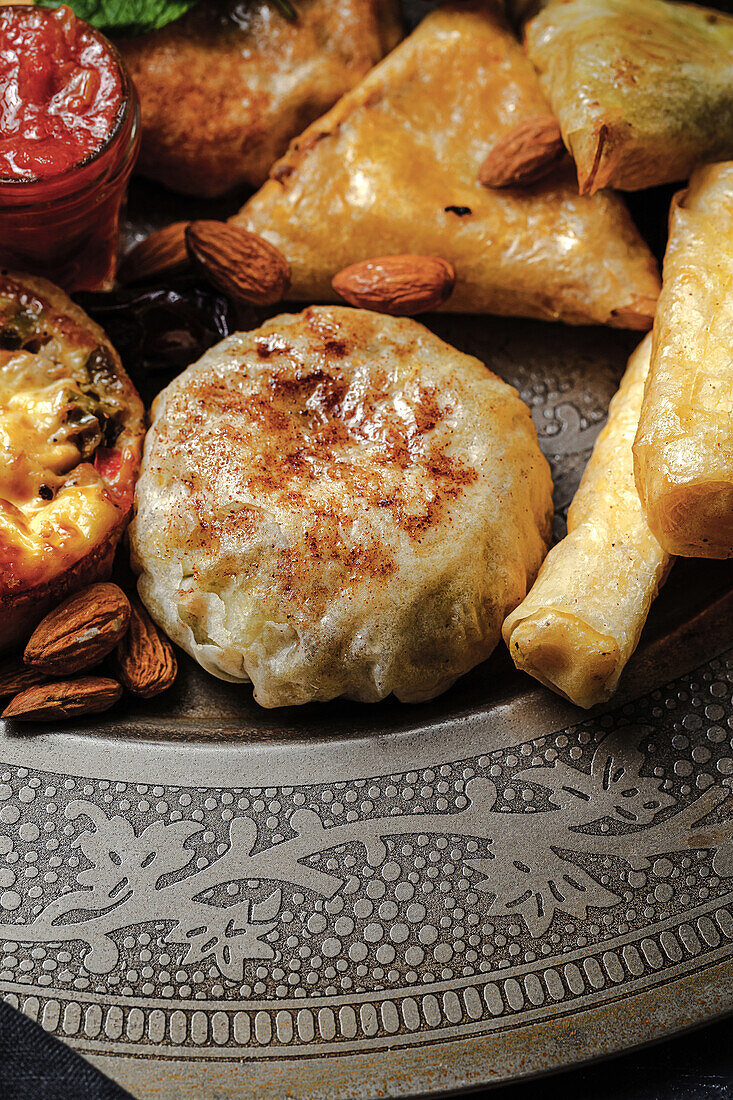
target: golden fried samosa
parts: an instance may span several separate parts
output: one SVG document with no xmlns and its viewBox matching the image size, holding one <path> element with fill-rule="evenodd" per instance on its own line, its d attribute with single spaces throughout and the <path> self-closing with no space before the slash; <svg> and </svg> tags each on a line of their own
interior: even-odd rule
<svg viewBox="0 0 733 1100">
<path fill-rule="evenodd" d="M 576 163 L 580 193 L 591 193 L 605 187 L 634 190 L 688 177 L 698 161 L 733 156 L 733 17 L 695 5 L 657 0 L 553 0 L 525 29 L 527 52 L 537 68 L 567 145 Z"/>
<path fill-rule="evenodd" d="M 494 191 L 478 183 L 478 171 L 490 148 L 520 120 L 547 114 L 548 108 L 531 65 L 494 3 L 451 4 L 429 14 L 417 29 L 329 112 L 298 138 L 272 172 L 272 177 L 233 220 L 267 238 L 284 252 L 291 266 L 293 298 L 333 301 L 332 278 L 349 264 L 374 257 L 405 253 L 442 257 L 454 266 L 457 276 L 454 292 L 443 308 L 456 311 L 485 312 L 645 329 L 650 326 L 660 285 L 655 262 L 637 232 L 620 198 L 610 193 L 580 198 L 572 175 L 520 189 Z"/>
<path fill-rule="evenodd" d="M 271 0 L 227 0 L 223 4 L 200 3 L 188 13 L 159 31 L 118 41 L 141 98 L 143 141 L 138 167 L 144 174 L 182 193 L 206 197 L 218 196 L 240 185 L 261 186 L 275 160 L 284 153 L 290 139 L 328 108 L 394 46 L 401 36 L 396 0 L 297 0 L 297 19 L 288 21 Z"/>
<path fill-rule="evenodd" d="M 649 528 L 635 487 L 632 450 L 649 364 L 652 337 L 649 333 L 631 357 L 619 389 L 611 403 L 608 422 L 600 434 L 568 514 L 568 535 L 550 551 L 529 594 L 505 621 L 502 634 L 516 665 L 577 705 L 587 708 L 608 699 L 616 689 L 621 673 L 637 645 L 652 602 L 672 563 Z"/>
<path fill-rule="evenodd" d="M 664 262 L 664 284 L 654 328 L 652 359 L 634 450 L 637 487 L 653 532 L 669 552 L 684 556 L 725 558 L 733 556 L 733 281 L 733 162 L 701 166 L 692 176 L 688 190 L 677 196 L 672 208 L 669 239 Z"/>
</svg>

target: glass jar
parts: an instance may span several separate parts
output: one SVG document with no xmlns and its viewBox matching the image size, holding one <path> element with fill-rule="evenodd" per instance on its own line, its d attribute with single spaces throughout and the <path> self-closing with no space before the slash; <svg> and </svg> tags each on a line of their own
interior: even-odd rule
<svg viewBox="0 0 733 1100">
<path fill-rule="evenodd" d="M 0 175 L 0 266 L 46 277 L 69 291 L 109 289 L 114 281 L 118 246 L 119 218 L 129 179 L 139 151 L 140 139 L 139 103 L 133 82 L 119 53 L 101 34 L 88 28 L 115 59 L 121 76 L 122 96 L 112 125 L 100 147 L 66 170 L 48 178 L 22 178 Z"/>
</svg>

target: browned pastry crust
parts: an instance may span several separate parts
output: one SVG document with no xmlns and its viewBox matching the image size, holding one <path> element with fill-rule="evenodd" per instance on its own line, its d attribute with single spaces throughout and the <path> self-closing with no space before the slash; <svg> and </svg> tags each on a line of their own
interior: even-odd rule
<svg viewBox="0 0 733 1100">
<path fill-rule="evenodd" d="M 493 651 L 506 613 L 523 598 L 544 557 L 552 525 L 551 480 L 529 411 L 515 391 L 472 358 L 452 348 L 415 321 L 363 310 L 312 306 L 300 314 L 275 316 L 256 331 L 231 335 L 176 378 L 155 400 L 129 535 L 140 595 L 156 622 L 207 670 L 225 680 L 253 682 L 256 701 L 269 708 L 346 697 L 375 702 L 393 692 L 403 702 L 431 699 Z"/>
<path fill-rule="evenodd" d="M 700 5 L 652 0 L 559 0 L 546 6 L 526 27 L 526 49 L 537 70 L 576 166 L 581 194 L 609 187 L 633 191 L 688 177 L 698 162 L 733 157 L 733 96 L 730 89 L 733 66 L 733 17 Z"/>
<path fill-rule="evenodd" d="M 290 22 L 279 13 L 272 0 L 214 2 L 203 0 L 188 14 L 158 32 L 117 42 L 136 84 L 142 103 L 143 140 L 139 168 L 143 173 L 180 192 L 205 197 L 218 196 L 240 185 L 259 186 L 290 140 L 348 90 L 400 39 L 396 0 L 299 0 L 297 21 Z"/>
<path fill-rule="evenodd" d="M 698 166 L 691 178 L 688 189 L 678 194 L 672 202 L 669 237 L 664 262 L 664 284 L 655 326 L 651 363 L 634 447 L 636 484 L 651 529 L 668 553 L 689 557 L 733 558 L 733 352 L 731 342 L 733 254 L 733 161 Z"/>
<path fill-rule="evenodd" d="M 297 138 L 271 172 L 271 178 L 246 204 L 233 221 L 271 241 L 287 258 L 291 271 L 291 296 L 306 301 L 333 299 L 332 278 L 345 267 L 371 258 L 408 254 L 439 257 L 451 264 L 456 274 L 455 290 L 442 308 L 459 312 L 493 313 L 642 329 L 650 328 L 660 284 L 655 261 L 633 225 L 622 200 L 611 192 L 579 197 L 571 166 L 532 186 L 497 190 L 483 186 L 478 175 L 489 151 L 521 121 L 547 115 L 548 108 L 536 74 L 496 4 L 488 0 L 447 4 L 431 12 L 411 35 L 326 114 Z"/>
</svg>

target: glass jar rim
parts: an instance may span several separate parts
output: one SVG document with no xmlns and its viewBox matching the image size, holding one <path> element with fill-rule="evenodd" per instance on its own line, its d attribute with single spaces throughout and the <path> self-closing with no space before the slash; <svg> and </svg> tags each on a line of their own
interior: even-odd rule
<svg viewBox="0 0 733 1100">
<path fill-rule="evenodd" d="M 120 104 L 111 127 L 100 146 L 61 172 L 50 176 L 9 176 L 0 174 L 0 186 L 20 189 L 25 186 L 39 187 L 44 185 L 55 186 L 61 184 L 81 169 L 85 169 L 106 155 L 119 137 L 128 118 L 136 113 L 137 98 L 134 84 L 120 51 L 102 32 L 85 21 L 74 16 L 87 27 L 92 36 L 104 46 L 112 56 L 120 74 L 122 87 Z M 59 9 L 40 9 L 32 4 L 14 4 L 8 6 L 9 10 L 37 12 L 41 10 L 51 11 Z"/>
</svg>

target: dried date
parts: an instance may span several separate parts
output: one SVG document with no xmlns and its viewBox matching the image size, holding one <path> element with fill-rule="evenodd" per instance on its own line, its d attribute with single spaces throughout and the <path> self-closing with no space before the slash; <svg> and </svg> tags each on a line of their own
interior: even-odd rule
<svg viewBox="0 0 733 1100">
<path fill-rule="evenodd" d="M 163 286 L 152 286 L 124 288 L 106 292 L 81 292 L 75 296 L 80 306 L 104 328 L 120 355 L 127 372 L 140 384 L 149 373 L 176 373 L 192 363 L 206 350 L 239 327 L 240 318 L 227 298 L 210 287 L 188 279 L 169 281 Z"/>
</svg>

